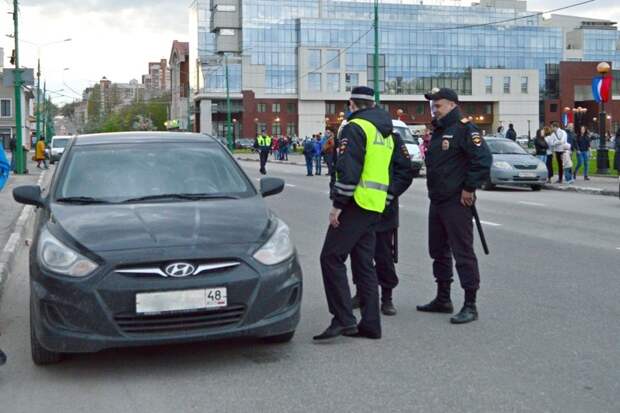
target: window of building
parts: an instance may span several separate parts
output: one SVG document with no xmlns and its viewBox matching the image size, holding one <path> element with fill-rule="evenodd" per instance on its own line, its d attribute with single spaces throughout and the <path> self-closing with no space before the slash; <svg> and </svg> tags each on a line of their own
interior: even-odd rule
<svg viewBox="0 0 620 413">
<path fill-rule="evenodd" d="M 385 89 L 385 72 L 386 68 L 385 63 L 385 55 L 381 54 L 379 57 L 378 69 L 379 91 L 384 93 Z M 374 54 L 367 54 L 367 73 L 368 85 L 374 86 Z"/>
<path fill-rule="evenodd" d="M 420 115 L 424 114 L 425 103 L 417 103 L 415 109 L 415 113 L 419 115 Z"/>
<path fill-rule="evenodd" d="M 236 10 L 236 6 L 234 5 L 225 5 L 221 4 L 216 6 L 215 10 L 219 12 L 235 12 Z"/>
<path fill-rule="evenodd" d="M 492 76 L 486 76 L 484 81 L 485 89 L 485 93 L 488 94 L 492 94 L 493 92 L 493 80 Z"/>
<path fill-rule="evenodd" d="M 326 114 L 335 114 L 336 112 L 336 104 L 334 103 L 326 103 Z"/>
<path fill-rule="evenodd" d="M 524 76 L 525 77 L 521 77 L 521 93 L 526 94 L 528 93 L 529 85 L 528 86 L 529 80 L 529 78 Z"/>
<path fill-rule="evenodd" d="M 287 112 L 290 113 L 296 113 L 297 109 L 297 105 L 294 103 L 291 102 L 287 103 Z"/>
<path fill-rule="evenodd" d="M 503 78 L 503 93 L 506 94 L 510 94 L 511 92 L 511 78 L 508 76 L 507 76 Z"/>
<path fill-rule="evenodd" d="M 292 136 L 296 136 L 297 134 L 297 127 L 296 123 L 288 123 L 287 126 L 286 131 L 286 135 L 290 137 Z"/>
<path fill-rule="evenodd" d="M 485 104 L 484 107 L 484 114 L 485 114 L 489 115 L 493 113 L 493 111 L 492 104 Z"/>
<path fill-rule="evenodd" d="M 327 74 L 327 91 L 330 92 L 339 92 L 340 90 L 340 74 L 338 73 L 331 73 Z"/>
<path fill-rule="evenodd" d="M 281 126 L 280 122 L 274 122 L 272 125 L 272 136 L 277 136 L 281 135 Z"/>
<path fill-rule="evenodd" d="M 551 113 L 556 113 L 558 110 L 558 105 L 556 104 L 550 104 L 550 105 L 549 109 Z"/>
<path fill-rule="evenodd" d="M 261 103 L 257 104 L 257 112 L 261 113 L 265 113 L 267 109 L 267 105 L 264 103 Z"/>
<path fill-rule="evenodd" d="M 311 70 L 317 70 L 321 65 L 321 50 L 319 49 L 309 49 L 308 52 L 308 65 Z"/>
<path fill-rule="evenodd" d="M 280 103 L 273 103 L 272 106 L 272 112 L 275 113 L 280 113 Z"/>
<path fill-rule="evenodd" d="M 339 70 L 340 68 L 340 54 L 338 50 L 326 50 L 325 53 L 325 64 L 327 69 L 335 70 Z"/>
<path fill-rule="evenodd" d="M 319 73 L 309 73 L 307 78 L 308 82 L 308 90 L 310 91 L 314 91 L 318 92 L 321 91 L 321 74 Z"/>
<path fill-rule="evenodd" d="M 9 99 L 0 99 L 0 117 L 12 117 L 12 101 Z"/>
<path fill-rule="evenodd" d="M 234 36 L 235 34 L 235 29 L 220 29 L 219 32 L 220 35 L 225 36 Z"/>
<path fill-rule="evenodd" d="M 359 85 L 359 74 L 355 73 L 346 73 L 345 75 L 346 91 L 349 92 L 355 87 Z"/>
<path fill-rule="evenodd" d="M 263 130 L 266 130 L 266 123 L 262 122 L 257 122 L 256 131 L 257 134 L 261 134 Z"/>
</svg>

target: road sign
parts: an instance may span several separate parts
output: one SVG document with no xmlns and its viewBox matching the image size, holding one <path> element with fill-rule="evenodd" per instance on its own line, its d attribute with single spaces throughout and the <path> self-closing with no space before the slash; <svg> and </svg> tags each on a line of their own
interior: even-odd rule
<svg viewBox="0 0 620 413">
<path fill-rule="evenodd" d="M 34 85 L 34 69 L 20 68 L 21 74 L 21 78 L 24 85 L 30 86 Z M 8 88 L 9 87 L 13 87 L 15 82 L 14 75 L 15 69 L 4 69 L 2 73 L 3 81 L 3 86 Z"/>
</svg>

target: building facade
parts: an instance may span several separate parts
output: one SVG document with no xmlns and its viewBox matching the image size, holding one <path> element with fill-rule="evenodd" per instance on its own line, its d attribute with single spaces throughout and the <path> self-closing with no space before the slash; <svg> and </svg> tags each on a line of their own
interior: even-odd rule
<svg viewBox="0 0 620 413">
<path fill-rule="evenodd" d="M 171 102 L 170 111 L 170 122 L 177 128 L 183 130 L 191 130 L 191 112 L 189 97 L 190 93 L 189 76 L 189 42 L 181 42 L 174 40 L 172 47 L 169 61 Z"/>
<path fill-rule="evenodd" d="M 336 114 L 340 112 L 352 87 L 359 84 L 374 85 L 373 58 L 373 3 L 348 0 L 195 0 L 190 7 L 191 81 L 202 131 L 220 134 L 223 119 L 221 109 L 228 92 L 236 109 L 233 116 L 239 124 L 239 136 L 253 137 L 257 128 L 264 125 L 270 133 L 292 131 L 299 136 L 314 134 L 332 120 L 333 105 L 340 106 Z M 381 0 L 379 5 L 380 49 L 378 77 L 382 102 L 394 113 L 400 109 L 408 115 L 409 123 L 426 123 L 431 119 L 422 95 L 434 87 L 452 87 L 471 108 L 493 108 L 487 115 L 466 113 L 488 123 L 480 125 L 489 131 L 513 122 L 526 134 L 526 126 L 537 127 L 541 119 L 540 100 L 553 67 L 570 55 L 569 40 L 581 33 L 582 59 L 620 60 L 620 38 L 613 22 L 591 25 L 557 20 L 544 21 L 541 15 L 528 11 L 524 0 L 483 0 L 470 6 L 417 4 L 395 0 Z M 295 115 L 281 110 L 292 102 L 296 104 Z M 280 112 L 261 111 L 270 108 L 279 103 Z M 522 99 L 531 102 L 526 105 L 516 103 Z"/>
</svg>

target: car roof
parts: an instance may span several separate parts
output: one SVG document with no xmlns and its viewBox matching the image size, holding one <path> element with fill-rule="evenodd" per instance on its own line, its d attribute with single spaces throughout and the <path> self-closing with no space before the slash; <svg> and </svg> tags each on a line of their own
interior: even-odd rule
<svg viewBox="0 0 620 413">
<path fill-rule="evenodd" d="M 74 136 L 72 135 L 56 135 L 52 137 L 52 140 L 59 139 L 70 139 Z"/>
<path fill-rule="evenodd" d="M 393 119 L 392 122 L 393 126 L 403 127 L 407 128 L 408 126 L 404 122 L 399 120 Z"/>
<path fill-rule="evenodd" d="M 183 132 L 149 132 L 125 132 L 105 133 L 95 134 L 77 135 L 75 141 L 74 145 L 81 146 L 104 144 L 135 143 L 150 143 L 154 142 L 163 143 L 183 142 L 196 143 L 217 143 L 217 140 L 212 136 L 204 134 Z"/>
</svg>

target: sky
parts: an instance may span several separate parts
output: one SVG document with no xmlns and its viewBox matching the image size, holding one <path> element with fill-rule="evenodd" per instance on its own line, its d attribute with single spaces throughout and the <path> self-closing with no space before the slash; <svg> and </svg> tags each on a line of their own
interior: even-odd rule
<svg viewBox="0 0 620 413">
<path fill-rule="evenodd" d="M 20 0 L 20 38 L 25 42 L 20 42 L 20 65 L 28 67 L 35 67 L 39 48 L 24 41 L 46 46 L 41 47 L 42 76 L 47 82 L 48 88 L 66 96 L 54 95 L 54 101 L 70 101 L 81 96 L 81 91 L 105 76 L 114 82 L 124 83 L 134 79 L 141 80 L 141 75 L 147 72 L 147 62 L 169 57 L 173 40 L 188 41 L 189 0 Z M 592 3 L 561 12 L 567 14 L 620 21 L 620 0 L 597 0 Z M 0 0 L 0 47 L 4 49 L 4 67 L 10 67 L 9 57 L 15 41 L 5 35 L 13 32 L 12 16 L 6 13 L 12 11 L 12 0 Z M 530 0 L 527 10 L 544 11 L 578 2 L 578 0 Z M 61 42 L 69 37 L 71 42 Z M 61 43 L 48 44 L 57 41 Z"/>
</svg>

